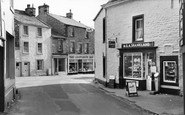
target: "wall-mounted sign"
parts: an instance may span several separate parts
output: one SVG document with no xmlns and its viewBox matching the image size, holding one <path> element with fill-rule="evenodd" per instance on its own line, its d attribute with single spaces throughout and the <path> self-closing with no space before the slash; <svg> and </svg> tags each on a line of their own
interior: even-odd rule
<svg viewBox="0 0 185 115">
<path fill-rule="evenodd" d="M 154 47 L 154 42 L 144 42 L 140 43 L 134 43 L 122 44 L 122 48 L 128 48 L 141 47 Z"/>
<path fill-rule="evenodd" d="M 114 41 L 109 41 L 108 44 L 109 48 L 115 48 L 116 42 Z"/>
<path fill-rule="evenodd" d="M 1 38 L 0 41 L 0 46 L 3 47 L 3 42 Z"/>
</svg>

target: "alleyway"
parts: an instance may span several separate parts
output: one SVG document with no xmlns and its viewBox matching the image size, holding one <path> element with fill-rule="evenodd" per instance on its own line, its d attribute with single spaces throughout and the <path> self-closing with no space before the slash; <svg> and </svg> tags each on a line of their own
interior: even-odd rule
<svg viewBox="0 0 185 115">
<path fill-rule="evenodd" d="M 143 110 L 135 105 L 121 99 L 115 97 L 110 94 L 103 91 L 95 87 L 91 83 L 94 77 L 90 76 L 86 77 L 85 75 L 77 76 L 67 76 L 61 77 L 63 76 L 39 77 L 18 78 L 16 82 L 18 87 L 21 94 L 20 98 L 7 113 L 6 115 L 147 115 L 152 113 Z"/>
</svg>

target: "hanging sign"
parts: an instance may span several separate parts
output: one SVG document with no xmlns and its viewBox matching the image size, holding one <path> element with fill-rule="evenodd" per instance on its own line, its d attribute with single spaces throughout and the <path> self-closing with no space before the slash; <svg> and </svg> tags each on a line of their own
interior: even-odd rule
<svg viewBox="0 0 185 115">
<path fill-rule="evenodd" d="M 114 42 L 116 41 L 109 41 L 108 44 L 109 48 L 115 48 L 116 43 Z"/>
<path fill-rule="evenodd" d="M 3 42 L 1 38 L 0 41 L 0 46 L 3 47 Z"/>
</svg>

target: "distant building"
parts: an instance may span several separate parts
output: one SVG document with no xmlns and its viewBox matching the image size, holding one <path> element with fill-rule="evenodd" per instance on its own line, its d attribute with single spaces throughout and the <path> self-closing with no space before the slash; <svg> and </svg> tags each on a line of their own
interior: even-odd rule
<svg viewBox="0 0 185 115">
<path fill-rule="evenodd" d="M 49 13 L 49 6 L 45 4 L 41 6 L 39 6 L 39 13 L 38 18 L 52 27 L 51 33 L 52 35 L 52 74 L 62 74 L 83 73 L 90 73 L 94 72 L 94 30 L 91 28 L 73 19 L 73 14 L 72 12 L 66 13 L 66 17 Z"/>
<path fill-rule="evenodd" d="M 179 47 L 179 5 L 178 0 L 122 0 L 109 0 L 109 2 L 103 5 L 102 8 L 95 18 L 95 58 L 96 62 L 95 75 L 96 79 L 97 79 L 103 83 L 109 84 L 109 79 L 113 76 L 115 76 L 117 86 L 121 88 L 125 87 L 127 82 L 130 80 L 136 81 L 139 90 L 152 90 L 148 84 L 148 76 L 150 76 L 157 71 L 160 73 L 159 80 L 160 78 L 160 91 L 167 93 L 179 93 L 180 89 L 182 92 L 182 70 L 181 66 L 182 62 L 182 57 L 180 56 Z"/>
<path fill-rule="evenodd" d="M 13 99 L 15 99 L 15 65 L 14 46 L 14 11 L 13 0 L 0 0 L 0 112 L 3 112 L 7 107 L 11 105 Z"/>
<path fill-rule="evenodd" d="M 44 75 L 48 75 L 51 70 L 51 28 L 35 17 L 35 8 L 30 6 L 28 3 L 26 10 L 24 11 L 19 10 L 15 10 L 15 43 L 16 71 L 16 76 L 27 76 Z"/>
</svg>

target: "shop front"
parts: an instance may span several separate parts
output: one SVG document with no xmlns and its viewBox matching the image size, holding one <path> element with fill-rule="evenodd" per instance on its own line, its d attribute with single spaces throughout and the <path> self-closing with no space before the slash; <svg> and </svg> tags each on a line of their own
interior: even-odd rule
<svg viewBox="0 0 185 115">
<path fill-rule="evenodd" d="M 118 50 L 120 50 L 120 72 L 119 70 L 120 76 L 120 80 L 123 80 L 124 82 L 119 81 L 125 86 L 128 81 L 132 80 L 136 81 L 136 84 L 139 90 L 146 90 L 147 86 L 147 80 L 152 74 L 152 72 L 151 67 L 155 65 L 156 63 L 156 48 L 158 48 L 154 46 L 154 42 L 145 42 L 141 43 L 138 43 L 122 44 L 122 48 Z"/>
<path fill-rule="evenodd" d="M 74 73 L 93 73 L 94 71 L 94 56 L 92 55 L 68 55 L 68 72 L 69 74 Z"/>
</svg>

